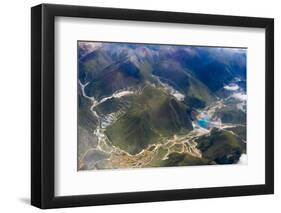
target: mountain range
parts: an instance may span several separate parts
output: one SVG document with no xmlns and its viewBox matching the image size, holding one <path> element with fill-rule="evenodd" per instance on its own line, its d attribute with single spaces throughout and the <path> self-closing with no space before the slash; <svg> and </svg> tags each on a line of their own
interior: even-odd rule
<svg viewBox="0 0 281 213">
<path fill-rule="evenodd" d="M 133 167 L 139 163 L 140 167 L 161 166 L 211 164 L 237 163 L 242 153 L 246 153 L 245 143 L 246 135 L 246 100 L 240 97 L 246 94 L 246 49 L 238 48 L 208 47 L 176 45 L 140 44 L 100 42 L 90 42 L 78 41 L 78 156 L 79 162 L 78 169 L 89 169 L 120 168 L 124 163 L 128 167 Z M 172 138 L 189 135 L 200 130 L 194 138 L 190 137 L 188 141 L 192 141 L 197 145 L 191 147 L 198 151 L 199 155 L 193 155 L 186 151 L 167 152 L 165 157 L 159 158 L 157 150 Z M 196 122 L 204 111 L 211 119 L 219 120 L 223 124 L 223 128 L 212 124 L 217 122 L 210 122 L 210 129 L 205 129 L 209 134 L 202 134 L 202 127 Z M 154 147 L 154 158 L 158 159 L 145 164 L 145 159 L 138 157 L 150 147 Z M 188 142 L 173 142 L 188 147 Z M 176 163 L 171 159 L 183 159 Z M 215 107 L 219 103 L 222 107 Z M 130 164 L 128 159 L 135 163 Z M 92 155 L 102 156 L 98 158 Z"/>
</svg>

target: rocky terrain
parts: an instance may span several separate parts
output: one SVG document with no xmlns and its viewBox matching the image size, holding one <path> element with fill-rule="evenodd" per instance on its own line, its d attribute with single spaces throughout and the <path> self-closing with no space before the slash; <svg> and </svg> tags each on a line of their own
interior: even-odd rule
<svg viewBox="0 0 281 213">
<path fill-rule="evenodd" d="M 87 42 L 79 41 L 78 47 L 78 170 L 129 168 L 204 165 L 229 164 L 238 163 L 241 155 L 246 155 L 246 49 L 163 45 Z"/>
</svg>

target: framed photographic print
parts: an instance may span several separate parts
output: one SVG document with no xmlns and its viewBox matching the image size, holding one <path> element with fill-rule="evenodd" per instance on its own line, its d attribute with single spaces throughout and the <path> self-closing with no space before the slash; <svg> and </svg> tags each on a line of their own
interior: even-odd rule
<svg viewBox="0 0 281 213">
<path fill-rule="evenodd" d="M 42 4 L 31 8 L 31 17 L 32 61 L 31 65 L 32 86 L 31 195 L 31 204 L 41 208 L 50 208 L 129 203 L 248 195 L 271 194 L 274 189 L 274 20 L 269 18 L 260 18 L 138 10 Z"/>
</svg>

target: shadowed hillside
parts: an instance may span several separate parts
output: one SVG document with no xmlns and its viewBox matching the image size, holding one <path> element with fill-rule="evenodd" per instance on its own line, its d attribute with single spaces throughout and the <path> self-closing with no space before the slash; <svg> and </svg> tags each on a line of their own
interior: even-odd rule
<svg viewBox="0 0 281 213">
<path fill-rule="evenodd" d="M 246 50 L 238 48 L 228 48 L 167 45 L 85 42 L 79 41 L 78 47 L 78 170 L 143 167 L 179 166 L 202 165 L 229 164 L 237 163 L 241 155 L 246 153 L 246 101 Z"/>
</svg>

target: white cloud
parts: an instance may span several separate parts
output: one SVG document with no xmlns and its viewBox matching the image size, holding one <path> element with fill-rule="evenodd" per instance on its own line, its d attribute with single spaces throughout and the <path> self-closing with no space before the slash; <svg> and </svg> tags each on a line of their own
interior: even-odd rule
<svg viewBox="0 0 281 213">
<path fill-rule="evenodd" d="M 246 154 L 242 154 L 240 157 L 239 161 L 236 163 L 242 165 L 247 165 L 248 159 Z"/>
<path fill-rule="evenodd" d="M 231 96 L 242 101 L 246 101 L 247 99 L 247 95 L 245 93 L 239 92 L 241 93 L 236 93 Z"/>
<path fill-rule="evenodd" d="M 228 85 L 224 86 L 224 89 L 232 91 L 235 91 L 239 89 L 239 86 L 236 84 L 231 84 L 233 85 Z"/>
<path fill-rule="evenodd" d="M 85 54 L 89 53 L 101 47 L 102 45 L 102 43 L 98 42 L 93 42 L 79 41 L 78 44 L 79 48 L 83 49 L 85 52 Z"/>
</svg>

